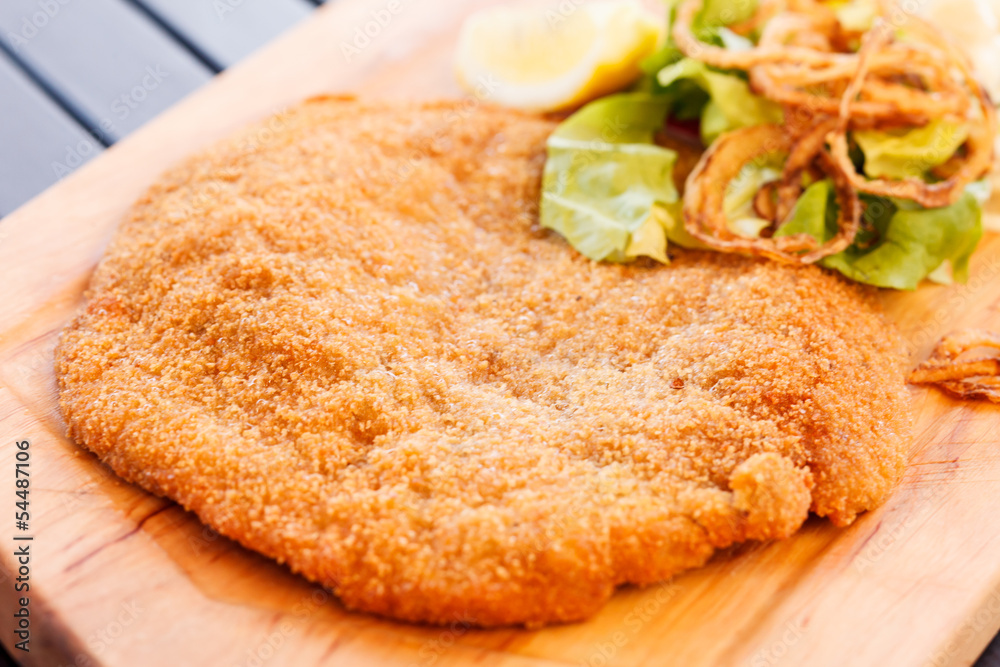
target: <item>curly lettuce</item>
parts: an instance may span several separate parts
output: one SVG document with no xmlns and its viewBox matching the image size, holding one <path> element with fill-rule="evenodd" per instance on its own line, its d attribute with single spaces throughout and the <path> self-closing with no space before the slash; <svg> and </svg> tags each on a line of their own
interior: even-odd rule
<svg viewBox="0 0 1000 667">
<path fill-rule="evenodd" d="M 920 127 L 901 132 L 870 130 L 857 130 L 851 134 L 864 155 L 864 172 L 868 177 L 898 179 L 910 177 L 922 177 L 931 169 L 947 162 L 965 142 L 968 137 L 968 125 L 949 120 L 939 119 Z"/>
<path fill-rule="evenodd" d="M 677 156 L 675 152 L 655 145 L 654 135 L 663 125 L 670 104 L 666 99 L 642 93 L 632 93 L 606 97 L 589 104 L 561 124 L 548 140 L 548 158 L 544 171 L 540 218 L 542 226 L 557 231 L 579 251 L 593 260 L 623 262 L 645 256 L 667 263 L 667 236 L 676 235 L 678 194 L 674 186 L 672 170 Z"/>
<path fill-rule="evenodd" d="M 656 145 L 653 137 L 668 121 L 699 120 L 702 141 L 707 147 L 721 134 L 742 127 L 782 122 L 781 107 L 753 93 L 743 72 L 720 70 L 684 56 L 669 36 L 661 49 L 642 63 L 645 75 L 636 92 L 611 96 L 589 104 L 565 121 L 549 139 L 541 209 L 541 224 L 560 233 L 581 253 L 597 261 L 627 262 L 645 256 L 666 263 L 668 243 L 690 248 L 705 247 L 686 233 L 672 176 L 676 153 Z M 910 201 L 864 196 L 866 222 L 854 243 L 845 251 L 821 261 L 821 265 L 862 283 L 897 289 L 913 290 L 923 280 L 966 280 L 969 258 L 982 235 L 981 184 L 974 184 L 955 205 L 927 210 Z M 934 181 L 934 169 L 948 162 L 967 140 L 967 127 L 952 120 L 938 119 L 921 128 L 852 131 L 852 157 L 859 172 L 870 178 L 898 179 L 912 177 Z M 779 177 L 781 162 L 747 165 L 738 178 L 726 185 L 724 209 L 730 231 L 742 237 L 758 237 L 770 223 L 757 217 L 752 200 L 763 184 Z M 828 181 L 819 181 L 808 186 L 776 236 L 808 232 L 822 244 L 836 234 L 837 203 Z M 732 50 L 751 48 L 754 42 L 726 28 L 754 14 L 757 0 L 735 3 L 725 0 L 707 0 L 692 28 L 703 42 Z M 834 7 L 847 23 L 863 25 L 870 21 L 870 0 L 853 0 Z M 667 0 L 671 22 L 676 12 L 676 0 Z"/>
<path fill-rule="evenodd" d="M 746 126 L 781 121 L 782 113 L 778 105 L 752 93 L 744 73 L 716 69 L 683 55 L 669 36 L 669 25 L 673 20 L 676 2 L 669 2 L 668 40 L 660 50 L 646 59 L 641 66 L 648 77 L 643 85 L 645 89 L 669 99 L 671 105 L 669 116 L 680 119 L 700 119 L 703 144 L 708 145 L 724 132 Z M 735 2 L 724 0 L 708 0 L 693 25 L 694 32 L 707 43 L 735 50 L 752 47 L 752 42 L 728 30 L 726 26 L 746 20 L 755 13 L 757 2 L 750 0 Z"/>
<path fill-rule="evenodd" d="M 760 124 L 781 122 L 782 112 L 778 105 L 752 93 L 747 82 L 738 76 L 719 71 L 693 59 L 685 58 L 659 70 L 656 80 L 669 98 L 673 84 L 684 81 L 696 86 L 708 96 L 701 111 L 701 136 L 704 144 L 709 145 L 722 133 L 736 129 Z"/>
<path fill-rule="evenodd" d="M 905 200 L 885 199 L 861 195 L 866 204 L 865 228 L 845 251 L 820 260 L 821 266 L 835 270 L 855 281 L 875 286 L 903 290 L 913 290 L 927 277 L 939 282 L 966 281 L 969 260 L 982 235 L 982 211 L 974 192 L 966 191 L 954 205 L 933 209 L 925 209 Z M 805 233 L 824 243 L 837 233 L 837 208 L 830 181 L 824 180 L 811 184 L 799 199 L 789 219 L 775 233 L 776 237 Z"/>
</svg>

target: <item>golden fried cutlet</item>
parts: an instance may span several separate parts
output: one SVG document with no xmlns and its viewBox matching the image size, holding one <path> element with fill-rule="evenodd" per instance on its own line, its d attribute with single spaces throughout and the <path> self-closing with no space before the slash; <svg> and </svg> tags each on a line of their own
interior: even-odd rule
<svg viewBox="0 0 1000 667">
<path fill-rule="evenodd" d="M 592 263 L 538 224 L 536 214 L 548 121 L 521 113 L 457 102 L 390 104 L 321 97 L 174 168 L 135 205 L 96 271 L 81 315 L 66 329 L 56 355 L 62 407 L 71 434 L 128 480 L 180 502 L 213 528 L 333 589 L 347 606 L 406 620 L 448 623 L 457 619 L 483 626 L 575 620 L 593 614 L 620 584 L 657 582 L 706 561 L 716 549 L 742 540 L 786 537 L 797 529 L 811 510 L 843 526 L 884 499 L 901 475 L 910 427 L 901 347 L 875 306 L 872 293 L 822 271 L 724 255 L 679 251 L 671 266 Z"/>
</svg>

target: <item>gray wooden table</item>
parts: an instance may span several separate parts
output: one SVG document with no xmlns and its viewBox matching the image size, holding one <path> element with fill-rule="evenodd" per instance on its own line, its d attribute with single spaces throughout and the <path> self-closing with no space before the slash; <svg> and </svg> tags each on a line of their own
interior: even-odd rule
<svg viewBox="0 0 1000 667">
<path fill-rule="evenodd" d="M 101 152 L 239 60 L 307 16 L 322 0 L 0 0 L 0 217 L 6 215 Z M 996 637 L 977 663 L 977 667 L 1000 667 L 1000 636 Z M 0 664 L 11 661 L 0 646 Z"/>
<path fill-rule="evenodd" d="M 239 60 L 307 16 L 322 0 L 0 0 L 0 217 L 7 214 L 83 164 Z"/>
</svg>

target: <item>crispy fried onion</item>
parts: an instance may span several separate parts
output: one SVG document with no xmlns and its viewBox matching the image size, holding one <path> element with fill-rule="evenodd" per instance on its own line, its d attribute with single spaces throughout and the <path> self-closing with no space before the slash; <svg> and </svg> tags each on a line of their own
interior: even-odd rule
<svg viewBox="0 0 1000 667">
<path fill-rule="evenodd" d="M 678 9 L 671 36 L 685 55 L 717 68 L 747 71 L 754 92 L 783 106 L 785 124 L 735 132 L 717 139 L 686 182 L 684 216 L 686 229 L 706 245 L 720 251 L 748 253 L 794 263 L 811 263 L 850 246 L 860 227 L 858 192 L 913 200 L 930 209 L 956 202 L 968 185 L 986 175 L 993 164 L 996 111 L 961 51 L 922 19 L 900 11 L 887 0 L 882 0 L 873 28 L 862 35 L 843 29 L 833 11 L 816 0 L 762 0 L 754 16 L 731 28 L 743 35 L 760 34 L 756 47 L 744 50 L 728 50 L 700 40 L 692 27 L 706 0 L 684 0 Z M 961 122 L 969 128 L 966 142 L 947 163 L 931 170 L 938 182 L 911 177 L 897 180 L 869 179 L 858 172 L 851 158 L 851 131 L 865 129 L 901 129 L 919 127 L 941 118 Z M 758 216 L 772 223 L 758 238 L 742 238 L 728 229 L 722 205 L 726 186 L 746 163 L 777 151 L 789 155 L 780 180 L 758 191 L 753 204 Z M 803 190 L 803 175 L 832 179 L 840 208 L 837 236 L 821 246 L 801 236 L 772 238 L 774 231 L 788 218 Z M 905 29 L 906 41 L 896 40 L 899 27 Z"/>
<path fill-rule="evenodd" d="M 857 232 L 861 214 L 860 205 L 856 192 L 835 162 L 823 151 L 800 159 L 814 165 L 833 180 L 839 210 L 838 233 L 827 242 L 819 246 L 813 237 L 803 234 L 774 238 L 748 238 L 737 235 L 728 228 L 724 209 L 725 187 L 739 175 L 744 166 L 753 161 L 765 162 L 769 156 L 785 153 L 794 154 L 795 140 L 781 125 L 766 124 L 743 128 L 726 134 L 717 139 L 703 156 L 688 180 L 684 198 L 683 213 L 687 231 L 700 241 L 711 247 L 728 252 L 745 252 L 791 263 L 812 263 L 823 257 L 842 251 L 849 245 Z M 778 206 L 783 203 L 779 191 Z"/>
<path fill-rule="evenodd" d="M 746 70 L 761 63 L 780 62 L 796 62 L 806 65 L 822 66 L 832 62 L 849 61 L 850 55 L 820 52 L 812 48 L 797 46 L 775 45 L 761 45 L 749 50 L 733 51 L 706 43 L 694 34 L 692 24 L 704 5 L 704 0 L 687 0 L 678 7 L 671 34 L 679 49 L 687 56 L 721 69 L 737 69 Z M 836 16 L 827 11 L 809 15 L 801 15 L 801 23 L 815 33 L 831 30 L 836 23 Z M 757 11 L 773 11 L 772 3 L 761 3 Z M 788 14 L 780 14 L 769 20 L 768 25 L 784 18 Z"/>
<path fill-rule="evenodd" d="M 1000 404 L 1000 357 L 988 354 L 984 350 L 1000 350 L 1000 335 L 985 330 L 966 330 L 945 337 L 938 343 L 930 357 L 916 368 L 909 377 L 910 383 L 936 385 L 950 395 L 963 399 L 986 399 Z"/>
<path fill-rule="evenodd" d="M 927 183 L 920 179 L 911 177 L 898 180 L 867 179 L 856 171 L 850 158 L 847 134 L 850 127 L 849 101 L 855 93 L 863 88 L 868 68 L 864 64 L 866 57 L 875 51 L 865 53 L 867 47 L 879 48 L 879 43 L 871 40 L 858 52 L 862 63 L 848 88 L 839 112 L 840 122 L 836 131 L 829 138 L 832 155 L 847 175 L 854 187 L 870 194 L 914 200 L 926 208 L 936 208 L 949 205 L 958 200 L 967 185 L 982 177 L 991 167 L 993 159 L 996 112 L 986 93 L 973 76 L 971 65 L 962 53 L 934 29 L 918 18 L 911 17 L 909 27 L 947 54 L 965 82 L 976 95 L 976 109 L 973 121 L 969 123 L 969 133 L 964 160 L 945 180 L 935 183 Z"/>
<path fill-rule="evenodd" d="M 850 116 L 856 127 L 870 127 L 882 123 L 922 125 L 939 116 L 965 114 L 970 106 L 970 96 L 952 77 L 948 60 L 926 43 L 889 42 L 891 30 L 882 22 L 883 41 L 872 52 L 867 66 L 870 74 L 850 101 Z M 811 114 L 838 115 L 848 85 L 858 74 L 861 54 L 825 52 L 828 62 L 817 65 L 793 60 L 766 62 L 748 68 L 752 87 L 759 94 L 787 106 L 807 108 Z M 808 16 L 784 13 L 769 23 L 762 33 L 759 49 L 781 49 L 802 34 L 809 34 L 813 28 Z M 870 30 L 862 39 L 869 41 Z"/>
</svg>

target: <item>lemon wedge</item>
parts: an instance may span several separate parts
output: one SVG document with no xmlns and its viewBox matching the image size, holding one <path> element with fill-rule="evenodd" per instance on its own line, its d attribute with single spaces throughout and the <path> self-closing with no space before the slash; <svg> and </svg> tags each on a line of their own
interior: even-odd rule
<svg viewBox="0 0 1000 667">
<path fill-rule="evenodd" d="M 464 89 L 479 97 L 507 106 L 533 111 L 556 111 L 574 107 L 627 86 L 640 75 L 639 62 L 656 49 L 661 37 L 661 21 L 649 14 L 634 0 L 601 1 L 581 4 L 576 0 L 547 9 L 500 6 L 475 13 L 466 20 L 460 33 L 455 61 L 457 78 Z"/>
</svg>

